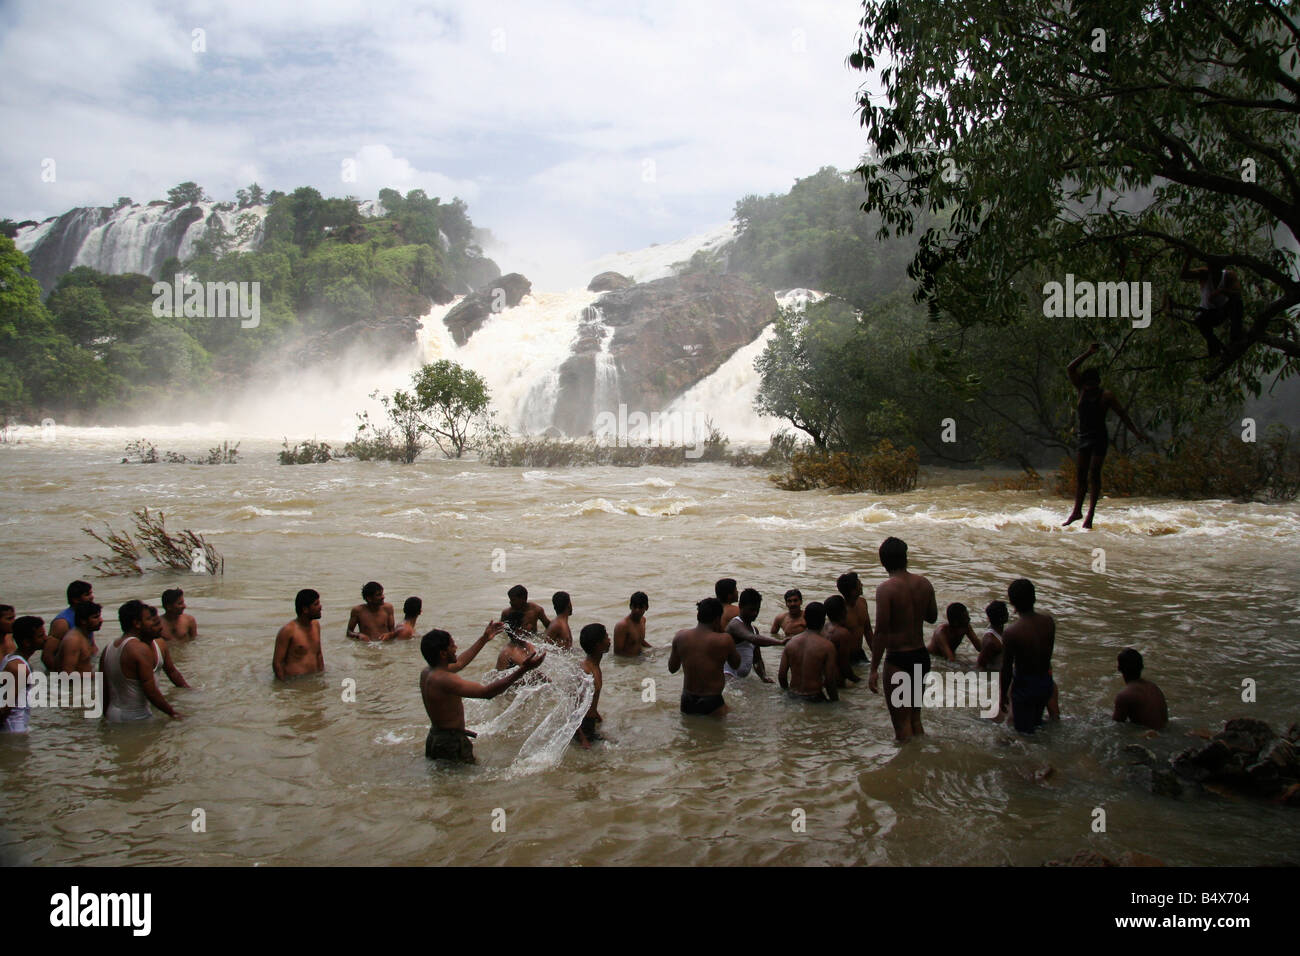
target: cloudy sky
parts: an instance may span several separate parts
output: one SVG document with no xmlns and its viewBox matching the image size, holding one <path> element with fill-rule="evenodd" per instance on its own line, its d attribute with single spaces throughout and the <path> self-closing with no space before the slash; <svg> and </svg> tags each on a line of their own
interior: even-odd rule
<svg viewBox="0 0 1300 956">
<path fill-rule="evenodd" d="M 498 235 L 503 268 L 581 260 L 687 236 L 727 220 L 738 197 L 780 191 L 826 164 L 850 169 L 865 143 L 854 114 L 854 96 L 863 76 L 847 68 L 861 6 L 851 0 L 816 2 L 558 2 L 391 3 L 375 0 L 193 2 L 9 0 L 0 4 L 0 104 L 7 133 L 0 142 L 0 218 L 41 219 L 76 206 L 160 198 L 175 183 L 193 179 L 219 200 L 255 179 L 269 190 L 312 185 L 325 194 L 372 198 L 384 186 L 467 200 L 473 220 Z M 52 158 L 54 182 L 42 180 Z"/>
</svg>

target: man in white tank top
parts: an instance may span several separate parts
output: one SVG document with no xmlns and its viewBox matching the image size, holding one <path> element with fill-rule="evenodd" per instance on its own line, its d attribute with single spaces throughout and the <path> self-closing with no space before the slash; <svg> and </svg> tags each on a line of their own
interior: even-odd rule
<svg viewBox="0 0 1300 956">
<path fill-rule="evenodd" d="M 0 733 L 27 733 L 29 728 L 30 708 L 27 702 L 27 692 L 31 684 L 31 671 L 27 659 L 43 646 L 46 636 L 43 618 L 25 615 L 14 622 L 12 632 L 3 634 L 1 648 L 3 654 L 0 669 L 5 676 L 0 677 L 2 692 L 0 696 Z"/>
<path fill-rule="evenodd" d="M 166 701 L 155 680 L 155 653 L 150 643 L 162 633 L 161 622 L 156 609 L 138 600 L 131 600 L 122 605 L 117 615 L 124 634 L 105 648 L 100 663 L 105 680 L 105 716 L 109 722 L 126 722 L 151 719 L 150 703 L 174 719 L 183 716 Z"/>
</svg>

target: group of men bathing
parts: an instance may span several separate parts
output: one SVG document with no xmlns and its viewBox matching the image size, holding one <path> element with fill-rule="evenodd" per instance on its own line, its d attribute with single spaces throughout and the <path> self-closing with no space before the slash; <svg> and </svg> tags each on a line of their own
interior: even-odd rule
<svg viewBox="0 0 1300 956">
<path fill-rule="evenodd" d="M 1003 601 L 988 605 L 989 628 L 977 639 L 964 604 L 952 604 L 927 645 L 922 628 L 939 620 L 934 588 L 927 578 L 907 570 L 907 544 L 892 536 L 881 544 L 878 556 L 888 577 L 877 588 L 875 629 L 857 573 L 840 575 L 835 596 L 805 605 L 798 589 L 785 592 L 785 607 L 764 636 L 755 624 L 761 609 L 761 594 L 728 578 L 716 582 L 715 596 L 697 603 L 697 626 L 677 631 L 671 643 L 668 672 L 684 672 L 680 708 L 683 714 L 721 716 L 729 711 L 722 695 L 728 680 L 745 679 L 751 671 L 770 684 L 760 649 L 781 646 L 777 682 L 794 699 L 811 702 L 836 701 L 841 688 L 861 681 L 852 665 L 869 660 L 868 688 L 879 694 L 882 664 L 887 708 L 898 741 L 923 733 L 919 690 L 911 697 L 887 691 L 930 670 L 932 653 L 953 661 L 964 639 L 977 651 L 977 668 L 1000 674 L 999 721 L 1007 719 L 1021 732 L 1032 733 L 1045 713 L 1056 718 L 1056 687 L 1050 672 L 1056 625 L 1051 615 L 1036 610 L 1034 585 L 1024 578 L 1011 582 L 1007 596 L 1018 617 L 1012 622 Z M 431 723 L 425 751 L 430 758 L 473 761 L 472 734 L 465 726 L 463 699 L 496 697 L 543 663 L 547 652 L 526 639 L 544 627 L 544 642 L 566 651 L 572 649 L 572 601 L 565 591 L 553 595 L 554 621 L 519 584 L 508 591 L 509 605 L 464 652 L 446 630 L 432 629 L 421 637 L 421 652 L 427 663 L 420 677 L 422 699 Z M 101 670 L 108 676 L 109 720 L 143 719 L 150 703 L 171 716 L 180 717 L 158 690 L 154 672 L 165 672 L 177 686 L 188 686 L 171 661 L 167 642 L 197 637 L 197 626 L 178 589 L 163 593 L 164 615 L 138 601 L 129 601 L 118 611 L 123 633 L 100 657 Z M 14 618 L 13 609 L 0 604 L 5 669 L 21 680 L 26 661 L 39 648 L 48 669 L 72 667 L 89 671 L 101 618 L 89 584 L 75 582 L 68 589 L 70 607 L 56 619 L 47 637 L 40 617 Z M 593 679 L 594 695 L 574 739 L 583 748 L 597 740 L 604 654 L 635 658 L 651 647 L 646 638 L 647 596 L 638 590 L 611 636 L 600 622 L 583 626 L 577 641 L 585 655 L 581 669 Z M 272 655 L 277 680 L 323 671 L 320 593 L 306 588 L 295 596 L 295 617 L 279 630 Z M 346 636 L 366 643 L 414 638 L 423 602 L 416 596 L 405 601 L 400 625 L 378 582 L 367 582 L 349 617 Z M 1141 678 L 1142 655 L 1128 648 L 1117 659 L 1126 685 L 1116 698 L 1113 718 L 1161 730 L 1168 721 L 1167 704 L 1158 686 Z M 485 685 L 459 675 L 497 634 L 508 636 L 496 659 L 497 677 Z M 26 728 L 26 715 L 0 706 L 0 727 Z"/>
</svg>

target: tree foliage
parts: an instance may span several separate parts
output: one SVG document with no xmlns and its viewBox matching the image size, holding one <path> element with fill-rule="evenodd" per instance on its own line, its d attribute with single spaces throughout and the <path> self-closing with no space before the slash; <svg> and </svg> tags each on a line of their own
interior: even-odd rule
<svg viewBox="0 0 1300 956">
<path fill-rule="evenodd" d="M 1011 325 L 1041 304 L 1040 281 L 1070 273 L 1102 280 L 1150 281 L 1164 309 L 1146 333 L 1130 336 L 1116 326 L 1102 329 L 1122 363 L 1132 367 L 1194 369 L 1217 388 L 1209 397 L 1222 401 L 1259 388 L 1269 372 L 1290 373 L 1300 358 L 1300 280 L 1294 243 L 1300 231 L 1300 90 L 1295 3 L 1204 4 L 1164 0 L 1108 0 L 1083 6 L 978 0 L 957 5 L 939 0 L 867 0 L 851 65 L 873 75 L 860 97 L 860 116 L 871 150 L 859 171 L 867 186 L 864 209 L 881 218 L 883 233 L 922 232 L 911 270 L 926 301 L 967 324 Z M 1186 256 L 1203 265 L 1235 270 L 1243 283 L 1247 322 L 1221 351 L 1188 320 L 1195 289 L 1178 282 Z"/>
</svg>

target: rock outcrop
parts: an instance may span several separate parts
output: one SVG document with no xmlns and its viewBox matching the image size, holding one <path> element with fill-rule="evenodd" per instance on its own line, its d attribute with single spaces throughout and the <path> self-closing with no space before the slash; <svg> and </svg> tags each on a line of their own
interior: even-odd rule
<svg viewBox="0 0 1300 956">
<path fill-rule="evenodd" d="M 630 287 L 635 284 L 634 280 L 617 272 L 607 271 L 594 276 L 590 281 L 587 287 L 588 291 L 599 292 L 619 291 Z"/>
<path fill-rule="evenodd" d="M 511 273 L 497 278 L 487 286 L 469 294 L 446 314 L 443 321 L 458 346 L 463 346 L 490 315 L 505 308 L 517 306 L 524 296 L 531 292 L 531 282 L 519 273 Z"/>
<path fill-rule="evenodd" d="M 1169 761 L 1173 771 L 1181 778 L 1201 785 L 1212 785 L 1257 796 L 1279 798 L 1293 806 L 1299 800 L 1295 786 L 1300 783 L 1300 759 L 1297 755 L 1298 729 L 1294 723 L 1288 732 L 1289 739 L 1278 736 L 1266 722 L 1252 718 L 1234 718 L 1226 722 L 1222 730 L 1209 739 L 1182 752 Z"/>
<path fill-rule="evenodd" d="M 409 316 L 392 316 L 359 321 L 312 337 L 300 344 L 295 350 L 295 360 L 302 364 L 311 365 L 336 363 L 353 348 L 363 347 L 367 359 L 373 359 L 375 364 L 386 363 L 408 352 L 416 346 L 421 323 L 419 319 Z"/>
<path fill-rule="evenodd" d="M 778 314 L 773 292 L 736 275 L 693 274 L 666 278 L 603 294 L 584 315 L 572 354 L 562 367 L 553 424 L 569 436 L 590 434 L 601 411 L 616 414 L 619 402 L 646 413 L 660 409 L 721 366 L 739 348 L 752 342 Z"/>
</svg>

